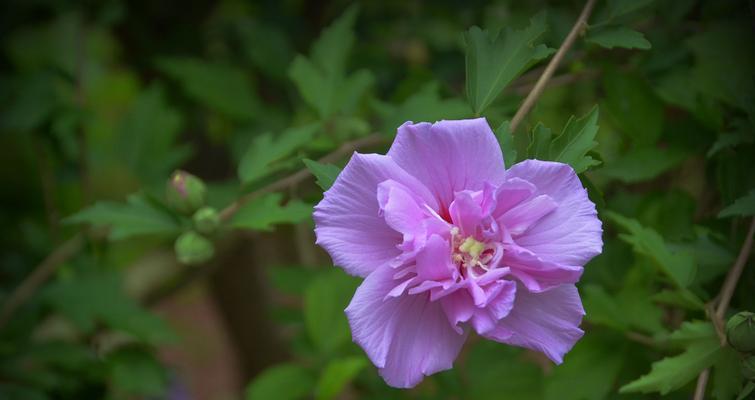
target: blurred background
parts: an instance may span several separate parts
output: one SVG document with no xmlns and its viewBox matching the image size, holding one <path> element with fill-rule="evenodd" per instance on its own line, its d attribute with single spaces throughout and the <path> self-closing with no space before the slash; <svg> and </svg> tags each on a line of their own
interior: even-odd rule
<svg viewBox="0 0 755 400">
<path fill-rule="evenodd" d="M 344 1 L 124 1 L 4 0 L 0 6 L 0 284 L 0 399 L 567 399 L 644 398 L 640 393 L 619 394 L 618 389 L 650 371 L 650 363 L 680 351 L 667 337 L 686 320 L 706 320 L 704 304 L 714 298 L 746 235 L 747 220 L 717 218 L 719 211 L 755 187 L 752 7 L 748 1 L 645 0 L 598 1 L 587 33 L 579 38 L 524 124 L 523 137 L 539 122 L 559 133 L 571 115 L 581 116 L 600 105 L 597 157 L 604 164 L 582 177 L 601 213 L 610 209 L 635 223 L 605 221 L 605 252 L 588 265 L 580 287 L 586 309 L 585 337 L 558 368 L 540 355 L 471 337 L 453 370 L 437 374 L 409 392 L 389 389 L 352 339 L 343 311 L 359 282 L 331 265 L 329 257 L 315 245 L 310 211 L 328 184 L 311 178 L 302 159 L 325 161 L 308 165 L 321 177 L 335 174 L 353 152 L 385 152 L 401 122 L 473 117 L 465 98 L 464 32 L 475 24 L 491 31 L 525 28 L 534 15 L 546 11 L 547 30 L 538 41 L 557 49 L 584 5 L 579 1 L 385 1 L 354 4 Z M 169 200 L 178 168 L 205 182 L 209 212 L 220 211 L 223 225 L 217 232 L 211 214 L 205 230 Z M 544 65 L 532 63 L 484 113 L 493 129 L 509 120 L 542 71 Z M 743 384 L 736 353 L 716 358 L 711 397 L 735 398 Z M 731 305 L 736 309 L 755 309 L 755 271 L 747 267 Z M 676 264 L 697 271 L 685 290 L 670 284 L 663 267 L 672 255 Z M 697 370 L 676 385 L 669 398 L 689 399 Z"/>
</svg>

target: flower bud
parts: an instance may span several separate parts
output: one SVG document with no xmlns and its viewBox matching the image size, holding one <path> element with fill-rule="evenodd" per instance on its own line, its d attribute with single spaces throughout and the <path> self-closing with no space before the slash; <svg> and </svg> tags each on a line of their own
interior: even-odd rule
<svg viewBox="0 0 755 400">
<path fill-rule="evenodd" d="M 745 311 L 737 314 L 730 318 L 726 325 L 726 329 L 727 339 L 732 348 L 743 353 L 747 353 L 755 351 L 755 313 Z"/>
<path fill-rule="evenodd" d="M 755 355 L 751 355 L 742 360 L 742 366 L 741 364 L 742 373 L 746 380 L 755 381 Z"/>
<path fill-rule="evenodd" d="M 204 182 L 197 177 L 184 171 L 179 170 L 174 172 L 167 186 L 166 196 L 168 204 L 181 213 L 189 214 L 195 211 L 204 205 L 206 197 L 206 188 Z"/>
<path fill-rule="evenodd" d="M 177 259 L 183 264 L 194 265 L 202 263 L 210 259 L 214 253 L 214 246 L 212 242 L 201 235 L 193 231 L 189 231 L 184 233 L 177 238 L 174 247 Z"/>
<path fill-rule="evenodd" d="M 220 224 L 220 217 L 217 211 L 211 207 L 202 207 L 192 216 L 195 228 L 197 231 L 203 234 L 211 234 L 216 231 Z"/>
</svg>

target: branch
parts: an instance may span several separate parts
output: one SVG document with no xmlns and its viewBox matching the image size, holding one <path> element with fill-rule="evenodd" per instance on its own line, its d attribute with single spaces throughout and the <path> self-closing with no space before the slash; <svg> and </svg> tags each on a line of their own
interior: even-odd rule
<svg viewBox="0 0 755 400">
<path fill-rule="evenodd" d="M 525 99 L 523 103 L 517 111 L 515 115 L 511 120 L 510 129 L 513 134 L 518 126 L 536 103 L 559 64 L 574 43 L 577 37 L 585 28 L 595 2 L 595 0 L 587 0 L 587 1 L 578 18 L 571 30 L 558 50 L 545 69 L 532 90 Z"/>
<path fill-rule="evenodd" d="M 750 225 L 747 235 L 734 264 L 728 273 L 723 284 L 718 298 L 720 299 L 715 311 L 710 316 L 716 326 L 723 326 L 723 320 L 737 285 L 739 279 L 747 262 L 753 246 L 753 237 L 755 234 L 755 218 L 753 218 Z M 709 369 L 705 369 L 699 375 L 694 396 L 694 400 L 703 400 L 708 379 L 710 373 Z M 726 339 L 725 334 L 721 338 L 721 345 L 726 346 Z"/>
</svg>

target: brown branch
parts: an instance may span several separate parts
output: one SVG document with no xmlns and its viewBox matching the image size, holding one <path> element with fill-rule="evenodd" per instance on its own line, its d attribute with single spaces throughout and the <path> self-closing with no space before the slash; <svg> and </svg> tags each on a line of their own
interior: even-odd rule
<svg viewBox="0 0 755 400">
<path fill-rule="evenodd" d="M 34 270 L 12 293 L 2 307 L 0 311 L 0 330 L 2 330 L 8 322 L 15 311 L 35 293 L 38 288 L 55 272 L 60 265 L 79 252 L 84 243 L 83 234 L 77 234 L 62 244 L 46 258 Z"/>
<path fill-rule="evenodd" d="M 575 73 L 568 73 L 553 77 L 546 85 L 547 88 L 552 88 L 567 85 L 582 80 L 595 77 L 599 75 L 599 71 L 595 70 L 590 70 L 586 70 Z M 535 82 L 523 82 L 519 84 L 511 86 L 508 90 L 513 93 L 520 95 L 525 95 L 531 92 L 535 86 Z"/>
<path fill-rule="evenodd" d="M 753 238 L 755 235 L 755 218 L 752 218 L 750 226 L 747 235 L 734 264 L 727 274 L 719 295 L 717 297 L 720 299 L 714 313 L 708 313 L 718 331 L 723 325 L 723 321 L 736 288 L 739 279 L 750 255 L 753 245 Z M 704 399 L 705 390 L 710 372 L 709 369 L 705 369 L 699 374 L 695 393 L 694 400 L 700 400 Z M 721 346 L 726 346 L 726 339 L 725 334 L 721 337 Z"/>
<path fill-rule="evenodd" d="M 575 24 L 554 56 L 548 64 L 532 90 L 525 99 L 523 103 L 517 111 L 511 121 L 510 129 L 513 134 L 518 126 L 536 103 L 559 64 L 574 43 L 577 37 L 585 28 L 595 2 L 595 0 L 587 0 L 587 1 L 578 18 Z"/>
</svg>

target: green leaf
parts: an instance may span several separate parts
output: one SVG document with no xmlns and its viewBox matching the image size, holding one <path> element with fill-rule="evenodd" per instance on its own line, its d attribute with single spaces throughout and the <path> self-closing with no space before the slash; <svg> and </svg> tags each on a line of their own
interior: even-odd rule
<svg viewBox="0 0 755 400">
<path fill-rule="evenodd" d="M 755 381 L 749 381 L 744 387 L 737 397 L 737 400 L 745 400 L 754 390 L 755 392 Z"/>
<path fill-rule="evenodd" d="M 396 105 L 386 102 L 375 101 L 374 108 L 382 120 L 381 124 L 383 132 L 388 133 L 395 132 L 400 125 L 407 121 L 436 121 L 444 119 L 461 119 L 469 116 L 469 106 L 463 101 L 456 98 L 442 99 L 439 92 L 439 84 L 434 81 L 426 84 L 400 104 Z"/>
<path fill-rule="evenodd" d="M 631 49 L 635 48 L 645 50 L 649 49 L 652 47 L 650 42 L 646 39 L 642 33 L 622 26 L 603 29 L 596 32 L 592 32 L 587 36 L 586 41 L 599 45 L 606 48 L 612 49 L 616 47 Z"/>
<path fill-rule="evenodd" d="M 108 354 L 106 361 L 108 368 L 108 373 L 113 390 L 117 393 L 133 396 L 153 396 L 162 397 L 167 389 L 168 379 L 166 372 L 154 356 L 143 349 L 136 347 L 125 347 Z"/>
<path fill-rule="evenodd" d="M 608 398 L 624 361 L 626 346 L 624 338 L 602 335 L 594 332 L 578 342 L 572 350 L 565 356 L 564 363 L 554 368 L 551 375 L 545 381 L 545 400 L 599 400 Z"/>
<path fill-rule="evenodd" d="M 366 359 L 361 356 L 354 356 L 350 357 L 338 359 L 329 362 L 319 379 L 315 391 L 315 399 L 320 400 L 328 400 L 336 398 L 346 385 L 350 381 L 368 364 Z"/>
<path fill-rule="evenodd" d="M 273 225 L 284 223 L 297 223 L 309 219 L 312 213 L 312 206 L 297 200 L 291 200 L 284 206 L 280 204 L 283 196 L 279 193 L 273 193 L 256 198 L 242 206 L 235 214 L 230 222 L 230 226 L 237 228 L 264 231 L 272 230 Z"/>
<path fill-rule="evenodd" d="M 151 202 L 142 194 L 134 194 L 129 196 L 126 204 L 107 201 L 99 202 L 65 219 L 64 222 L 74 224 L 89 223 L 95 226 L 109 226 L 110 230 L 108 234 L 109 239 L 115 241 L 141 235 L 171 235 L 180 232 L 181 227 L 176 218 L 164 209 L 159 208 Z"/>
<path fill-rule="evenodd" d="M 330 164 L 323 164 L 313 160 L 307 159 L 302 160 L 309 170 L 317 179 L 316 183 L 326 192 L 334 183 L 341 171 L 340 167 Z"/>
<path fill-rule="evenodd" d="M 653 2 L 655 0 L 608 0 L 608 8 L 611 18 L 619 17 L 624 15 L 638 10 L 645 7 Z"/>
<path fill-rule="evenodd" d="M 693 281 L 696 271 L 696 266 L 692 254 L 687 251 L 672 252 L 666 244 L 664 240 L 655 230 L 643 226 L 637 221 L 623 216 L 614 212 L 609 211 L 604 214 L 607 218 L 629 233 L 620 235 L 621 239 L 631 245 L 636 253 L 645 256 L 680 288 L 685 288 Z"/>
<path fill-rule="evenodd" d="M 663 149 L 654 147 L 632 149 L 628 153 L 615 160 L 609 162 L 598 172 L 602 175 L 606 177 L 619 180 L 626 183 L 633 183 L 645 181 L 655 178 L 667 171 L 675 167 L 685 159 L 686 155 L 684 152 L 673 149 Z"/>
<path fill-rule="evenodd" d="M 339 18 L 323 31 L 317 41 L 313 44 L 310 58 L 299 55 L 295 58 L 289 70 L 289 76 L 297 87 L 304 101 L 318 112 L 320 118 L 325 119 L 338 112 L 351 112 L 373 82 L 375 77 L 368 71 L 362 70 L 347 76 L 345 71 L 347 56 L 355 41 L 353 26 L 356 20 L 358 10 L 358 6 L 352 6 L 343 13 Z"/>
<path fill-rule="evenodd" d="M 306 398 L 312 391 L 315 385 L 315 381 L 308 371 L 304 368 L 295 364 L 279 364 L 265 370 L 261 373 L 247 386 L 245 400 L 267 400 L 271 399 L 282 400 L 294 400 Z"/>
<path fill-rule="evenodd" d="M 504 159 L 505 166 L 508 168 L 517 163 L 519 151 L 517 148 L 517 143 L 510 128 L 510 121 L 504 121 L 494 132 L 498 140 Z"/>
<path fill-rule="evenodd" d="M 721 348 L 721 354 L 719 358 L 713 366 L 712 388 L 711 393 L 715 399 L 722 400 L 729 400 L 735 398 L 742 387 L 743 380 L 743 376 L 740 370 L 740 357 L 738 353 L 730 347 Z"/>
<path fill-rule="evenodd" d="M 621 133 L 627 136 L 634 143 L 639 146 L 647 146 L 655 144 L 662 132 L 663 126 L 663 104 L 656 96 L 653 90 L 644 79 L 632 73 L 623 72 L 613 68 L 607 68 L 603 80 L 603 86 L 606 96 L 604 107 L 608 114 L 616 123 Z"/>
<path fill-rule="evenodd" d="M 266 176 L 281 169 L 283 166 L 280 162 L 285 158 L 289 156 L 296 150 L 310 142 L 320 126 L 319 124 L 311 124 L 287 129 L 275 138 L 271 133 L 266 133 L 259 136 L 254 140 L 245 153 L 240 162 L 238 169 L 238 175 L 243 184 L 248 184 L 256 180 Z"/>
<path fill-rule="evenodd" d="M 492 341 L 479 341 L 472 346 L 465 364 L 469 385 L 464 397 L 474 400 L 543 400 L 544 383 L 543 373 L 539 366 L 523 357 L 520 350 L 507 346 L 503 346 Z"/>
<path fill-rule="evenodd" d="M 581 173 L 593 166 L 600 164 L 600 160 L 595 159 L 588 153 L 598 145 L 594 140 L 598 131 L 598 109 L 596 105 L 590 112 L 581 118 L 571 117 L 568 121 L 559 135 L 554 137 L 549 129 L 540 124 L 536 125 L 533 131 L 532 140 L 528 151 L 530 157 L 542 160 L 563 162 L 572 166 L 576 173 Z"/>
<path fill-rule="evenodd" d="M 350 331 L 344 311 L 359 284 L 358 280 L 345 274 L 341 270 L 331 269 L 317 278 L 310 284 L 305 293 L 304 302 L 305 326 L 312 341 L 322 354 L 330 354 L 350 339 Z"/>
<path fill-rule="evenodd" d="M 751 216 L 755 215 L 755 190 L 751 190 L 748 194 L 744 196 L 739 198 L 732 204 L 723 209 L 718 215 L 719 218 L 723 218 L 735 216 Z"/>
<path fill-rule="evenodd" d="M 682 387 L 697 377 L 700 372 L 717 362 L 721 355 L 721 347 L 715 332 L 711 330 L 703 337 L 698 337 L 689 341 L 684 352 L 677 356 L 664 358 L 663 360 L 653 363 L 651 372 L 620 388 L 619 393 L 641 392 L 645 393 L 658 392 L 663 395 Z"/>
<path fill-rule="evenodd" d="M 473 26 L 465 33 L 464 37 L 466 52 L 466 93 L 472 109 L 476 115 L 480 115 L 498 96 L 507 85 L 528 67 L 550 55 L 554 50 L 544 45 L 535 45 L 536 40 L 546 31 L 546 19 L 544 13 L 540 13 L 531 19 L 528 27 L 522 30 L 507 29 L 501 36 L 498 32 L 489 32 Z"/>
<path fill-rule="evenodd" d="M 194 100 L 211 109 L 239 120 L 248 120 L 259 114 L 260 105 L 258 99 L 253 91 L 252 83 L 244 72 L 231 65 L 209 62 L 191 58 L 177 58 L 162 58 L 157 63 L 158 68 L 166 74 L 179 82 L 184 92 Z"/>
<path fill-rule="evenodd" d="M 707 153 L 706 157 L 710 158 L 722 150 L 728 148 L 732 148 L 742 144 L 752 144 L 755 140 L 755 136 L 746 121 L 738 120 L 734 122 L 737 126 L 734 131 L 721 133 L 716 140 Z"/>
<path fill-rule="evenodd" d="M 586 319 L 593 323 L 605 325 L 617 330 L 624 331 L 635 329 L 650 333 L 657 333 L 663 330 L 661 323 L 662 310 L 652 303 L 648 288 L 637 285 L 626 284 L 617 295 L 609 295 L 602 286 L 588 285 L 584 287 L 584 305 L 587 312 Z"/>
</svg>

